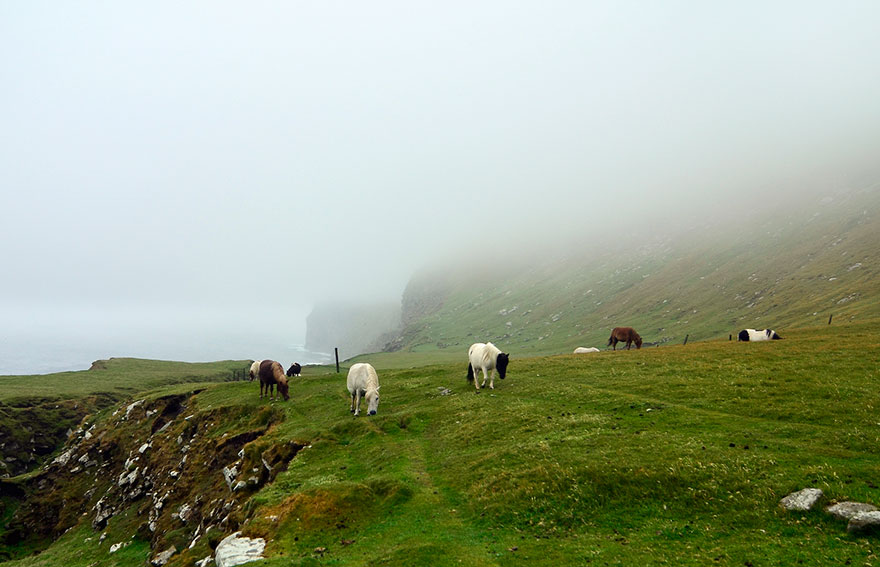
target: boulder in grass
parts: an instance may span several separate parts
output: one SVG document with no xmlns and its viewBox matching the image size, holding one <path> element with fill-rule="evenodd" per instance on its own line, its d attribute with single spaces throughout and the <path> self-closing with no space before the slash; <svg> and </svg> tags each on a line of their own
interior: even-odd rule
<svg viewBox="0 0 880 567">
<path fill-rule="evenodd" d="M 823 497 L 824 495 L 821 489 L 813 488 L 807 488 L 791 494 L 785 497 L 780 501 L 780 505 L 786 510 L 791 511 L 807 511 L 813 509 L 816 505 Z"/>
<path fill-rule="evenodd" d="M 876 534 L 880 533 L 880 511 L 861 512 L 848 521 L 847 532 L 854 535 L 863 535 Z"/>
<path fill-rule="evenodd" d="M 826 508 L 826 511 L 831 515 L 838 519 L 849 521 L 860 513 L 877 511 L 879 509 L 875 506 L 870 504 L 856 502 L 846 501 L 844 502 L 840 502 Z"/>
<path fill-rule="evenodd" d="M 263 559 L 262 554 L 265 548 L 265 540 L 261 538 L 254 538 L 240 537 L 240 532 L 236 532 L 221 541 L 218 545 L 215 551 L 215 560 L 217 567 L 231 567 L 258 560 Z"/>
</svg>

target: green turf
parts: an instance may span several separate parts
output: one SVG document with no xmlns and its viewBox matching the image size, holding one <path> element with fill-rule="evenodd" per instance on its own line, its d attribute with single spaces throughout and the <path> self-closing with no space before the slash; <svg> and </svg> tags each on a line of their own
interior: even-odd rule
<svg viewBox="0 0 880 567">
<path fill-rule="evenodd" d="M 293 381 L 290 403 L 261 403 L 254 383 L 217 384 L 196 395 L 197 411 L 229 416 L 229 424 L 216 423 L 208 434 L 218 436 L 252 422 L 261 406 L 272 405 L 284 415 L 258 443 L 298 440 L 309 444 L 274 481 L 255 494 L 247 508 L 246 534 L 268 538 L 266 565 L 814 565 L 875 563 L 876 539 L 848 536 L 844 524 L 818 512 L 799 514 L 782 512 L 777 502 L 789 492 L 807 487 L 821 487 L 830 499 L 852 499 L 880 504 L 880 426 L 875 413 L 880 404 L 880 321 L 789 330 L 784 341 L 761 343 L 711 341 L 634 351 L 512 359 L 507 379 L 477 395 L 466 381 L 463 361 L 412 367 L 389 364 L 380 374 L 382 398 L 378 416 L 352 418 L 343 374 L 312 374 Z M 3 564 L 18 567 L 37 565 L 116 565 L 119 558 L 97 550 L 96 537 L 86 522 L 40 555 Z M 171 565 L 187 565 L 211 552 L 204 541 L 193 551 L 178 555 Z M 135 565 L 149 555 L 137 538 L 126 549 Z M 128 541 L 135 531 L 120 519 L 110 540 Z"/>
</svg>

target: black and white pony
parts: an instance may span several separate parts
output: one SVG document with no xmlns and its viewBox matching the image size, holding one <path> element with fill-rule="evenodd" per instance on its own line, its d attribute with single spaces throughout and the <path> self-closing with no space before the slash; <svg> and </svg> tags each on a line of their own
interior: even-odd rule
<svg viewBox="0 0 880 567">
<path fill-rule="evenodd" d="M 302 368 L 300 364 L 295 362 L 288 369 L 286 373 L 286 377 L 300 376 L 301 368 Z"/>
<path fill-rule="evenodd" d="M 757 341 L 778 340 L 783 339 L 774 330 L 768 329 L 754 330 L 756 329 L 743 329 L 738 334 L 738 341 Z"/>
<path fill-rule="evenodd" d="M 473 381 L 478 393 L 481 386 L 476 377 L 477 370 L 482 370 L 483 374 L 482 386 L 485 386 L 488 378 L 490 389 L 494 389 L 494 379 L 495 371 L 497 370 L 500 378 L 504 379 L 506 375 L 506 371 L 509 361 L 509 354 L 503 352 L 491 343 L 476 343 L 471 346 L 468 351 L 469 361 L 467 377 L 467 381 Z"/>
</svg>

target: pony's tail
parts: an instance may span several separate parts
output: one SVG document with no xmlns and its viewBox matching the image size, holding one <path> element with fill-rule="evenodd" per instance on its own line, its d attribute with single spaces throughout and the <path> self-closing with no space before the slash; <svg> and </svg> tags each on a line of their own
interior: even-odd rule
<svg viewBox="0 0 880 567">
<path fill-rule="evenodd" d="M 467 378 L 468 382 L 473 382 L 474 378 L 474 372 L 472 364 L 469 363 L 468 367 Z"/>
<path fill-rule="evenodd" d="M 609 338 L 607 343 L 606 346 L 611 346 L 613 339 L 613 333 Z"/>
</svg>

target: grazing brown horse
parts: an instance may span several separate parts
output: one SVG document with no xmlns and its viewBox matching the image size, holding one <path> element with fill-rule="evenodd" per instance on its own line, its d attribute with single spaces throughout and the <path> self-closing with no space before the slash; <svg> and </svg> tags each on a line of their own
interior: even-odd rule
<svg viewBox="0 0 880 567">
<path fill-rule="evenodd" d="M 285 400 L 289 400 L 289 388 L 287 378 L 281 364 L 272 360 L 264 360 L 260 362 L 259 370 L 260 390 L 260 399 L 263 399 L 264 389 L 267 396 L 271 400 L 275 400 L 274 387 L 277 383 L 278 392 Z"/>
<path fill-rule="evenodd" d="M 618 342 L 626 342 L 626 349 L 630 350 L 632 342 L 636 344 L 636 348 L 640 349 L 642 342 L 640 335 L 631 327 L 617 327 L 612 330 L 607 346 L 612 346 L 614 351 Z"/>
</svg>

